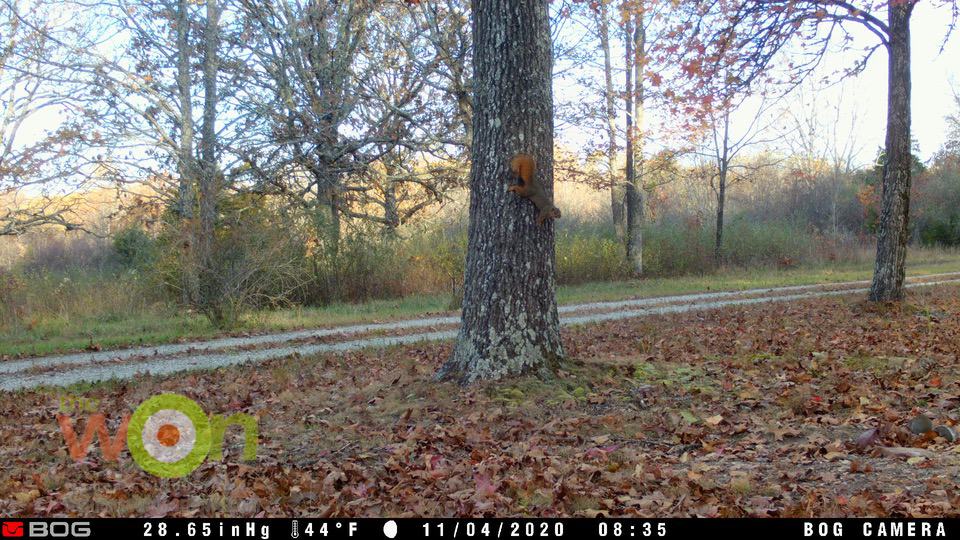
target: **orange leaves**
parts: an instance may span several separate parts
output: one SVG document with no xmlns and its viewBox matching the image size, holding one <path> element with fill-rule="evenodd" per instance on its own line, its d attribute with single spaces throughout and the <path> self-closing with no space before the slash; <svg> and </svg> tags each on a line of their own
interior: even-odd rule
<svg viewBox="0 0 960 540">
<path fill-rule="evenodd" d="M 879 204 L 879 196 L 876 185 L 864 185 L 857 193 L 857 198 L 866 213 L 876 212 L 876 209 Z"/>
<path fill-rule="evenodd" d="M 701 2 L 686 0 L 679 3 L 676 16 L 681 19 L 656 47 L 670 57 L 669 64 L 677 67 L 675 80 L 666 82 L 667 86 L 682 88 L 685 100 L 692 102 L 676 109 L 697 118 L 704 115 L 698 96 L 713 95 L 720 102 L 733 96 L 788 87 L 792 82 L 807 76 L 821 64 L 820 57 L 838 50 L 860 50 L 849 32 L 819 32 L 819 26 L 828 24 L 853 25 L 870 15 L 844 3 L 786 0 L 763 2 Z M 793 49 L 792 45 L 798 45 L 799 54 L 787 53 Z M 730 79 L 731 72 L 738 76 L 735 80 Z M 871 7 L 880 3 L 864 3 Z"/>
<path fill-rule="evenodd" d="M 699 59 L 694 59 L 683 64 L 681 67 L 682 72 L 691 78 L 698 76 L 702 73 L 702 61 Z"/>
</svg>

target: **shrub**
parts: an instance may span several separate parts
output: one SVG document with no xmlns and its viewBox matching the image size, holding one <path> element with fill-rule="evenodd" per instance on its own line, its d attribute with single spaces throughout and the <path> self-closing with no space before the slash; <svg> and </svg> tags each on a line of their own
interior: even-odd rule
<svg viewBox="0 0 960 540">
<path fill-rule="evenodd" d="M 236 324 L 243 313 L 250 309 L 270 309 L 291 304 L 303 287 L 306 280 L 304 237 L 296 227 L 291 227 L 287 217 L 269 206 L 264 198 L 253 193 L 225 198 L 220 205 L 221 213 L 214 238 L 212 264 L 209 268 L 186 269 L 196 273 L 198 285 L 197 305 L 217 327 L 228 327 Z"/>
<path fill-rule="evenodd" d="M 406 275 L 404 281 L 405 285 L 404 294 L 442 292 L 450 295 L 449 309 L 454 310 L 461 308 L 463 295 L 463 281 L 467 243 L 467 234 L 463 223 L 458 222 L 440 224 L 418 230 L 404 241 L 403 253 L 407 254 L 405 261 Z"/>
<path fill-rule="evenodd" d="M 332 264 L 327 266 L 328 271 L 336 275 L 335 282 L 338 290 L 329 292 L 332 297 L 339 301 L 361 302 L 376 298 L 396 298 L 404 295 L 404 278 L 407 273 L 400 242 L 389 234 L 385 234 L 374 226 L 365 224 L 354 228 L 346 236 L 341 239 L 340 248 Z"/>
<path fill-rule="evenodd" d="M 96 271 L 106 271 L 112 266 L 113 254 L 109 241 L 81 232 L 66 233 L 50 230 L 40 230 L 26 236 L 25 243 L 25 253 L 17 265 L 22 271 L 30 273 L 45 272 L 66 272 L 75 270 Z"/>
<path fill-rule="evenodd" d="M 557 279 L 559 284 L 577 284 L 595 281 L 607 281 L 625 279 L 630 276 L 631 270 L 625 259 L 623 243 L 619 241 L 614 230 L 611 226 L 607 229 L 598 229 L 578 231 L 572 228 L 558 231 L 556 248 L 557 266 Z"/>
<path fill-rule="evenodd" d="M 924 245 L 949 246 L 960 245 L 960 169 L 952 166 L 940 166 L 928 172 L 917 180 L 913 222 L 917 239 Z"/>
<path fill-rule="evenodd" d="M 157 246 L 155 241 L 142 229 L 138 227 L 129 227 L 117 233 L 113 239 L 113 249 L 118 262 L 123 268 L 134 269 L 146 269 L 155 263 L 157 256 Z"/>
<path fill-rule="evenodd" d="M 21 321 L 25 314 L 26 306 L 25 289 L 23 281 L 11 271 L 0 268 L 0 326 L 5 327 L 11 326 Z"/>
</svg>

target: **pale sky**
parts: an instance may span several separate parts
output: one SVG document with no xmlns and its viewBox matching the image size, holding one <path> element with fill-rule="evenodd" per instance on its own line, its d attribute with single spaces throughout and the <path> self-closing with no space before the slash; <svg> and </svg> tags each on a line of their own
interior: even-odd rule
<svg viewBox="0 0 960 540">
<path fill-rule="evenodd" d="M 935 9 L 929 0 L 922 0 L 917 4 L 912 20 L 912 135 L 919 144 L 921 158 L 927 160 L 942 146 L 947 129 L 944 117 L 955 108 L 951 84 L 960 92 L 960 35 L 954 34 L 941 54 L 939 49 L 948 30 L 950 13 L 948 8 Z M 860 160 L 867 164 L 874 159 L 877 147 L 883 146 L 886 117 L 886 94 L 887 56 L 884 50 L 878 50 L 863 73 L 848 82 L 842 106 L 846 110 L 858 108 L 859 128 L 855 136 L 863 150 Z M 838 93 L 835 89 L 826 90 L 824 98 Z M 863 34 L 863 42 L 872 38 L 870 34 Z M 830 70 L 838 64 L 827 64 Z"/>
<path fill-rule="evenodd" d="M 786 108 L 798 113 L 804 101 L 809 106 L 816 101 L 815 111 L 826 120 L 837 116 L 836 103 L 840 105 L 841 136 L 849 130 L 851 114 L 856 114 L 857 126 L 852 134 L 858 153 L 855 160 L 857 166 L 867 166 L 875 160 L 878 147 L 883 146 L 885 133 L 887 55 L 882 46 L 873 56 L 864 71 L 857 76 L 838 81 L 834 78 L 828 85 L 819 80 L 851 65 L 862 56 L 849 51 L 827 55 L 816 73 L 805 83 L 803 96 L 796 92 L 779 101 L 769 114 L 775 114 Z M 951 82 L 960 92 L 960 30 L 952 36 L 943 52 L 939 51 L 950 21 L 950 8 L 934 8 L 929 0 L 921 0 L 916 7 L 912 20 L 912 135 L 919 145 L 920 157 L 926 161 L 942 146 L 946 131 L 945 116 L 955 108 L 951 88 Z M 598 135 L 581 133 L 571 125 L 558 132 L 558 139 L 572 148 L 582 148 L 585 140 Z M 648 108 L 648 148 L 659 146 L 658 121 L 662 121 L 662 113 Z M 733 116 L 734 131 L 745 129 L 756 108 L 757 100 L 749 100 L 739 114 Z M 583 88 L 574 88 L 562 81 L 555 81 L 556 100 L 578 100 Z M 853 23 L 849 27 L 856 37 L 856 46 L 877 44 L 877 37 Z M 622 67 L 622 49 L 613 52 L 615 67 Z M 615 77 L 615 85 L 622 86 L 622 73 Z"/>
<path fill-rule="evenodd" d="M 954 107 L 951 89 L 951 83 L 960 91 L 960 35 L 953 35 L 943 53 L 938 52 L 950 21 L 949 9 L 935 9 L 929 0 L 921 0 L 915 9 L 912 22 L 913 97 L 913 136 L 919 144 L 920 154 L 923 159 L 928 159 L 943 145 L 946 127 L 944 118 Z M 842 88 L 841 117 L 846 118 L 853 110 L 857 109 L 858 123 L 854 136 L 861 151 L 856 159 L 859 166 L 871 163 L 884 139 L 886 86 L 886 52 L 882 49 L 877 51 L 864 72 L 856 77 L 815 92 L 818 103 L 832 106 Z M 59 124 L 58 112 L 47 111 L 33 117 L 20 133 L 20 142 L 30 141 Z M 853 57 L 837 54 L 825 60 L 821 69 L 823 76 L 850 64 Z M 572 129 L 558 134 L 561 140 L 577 148 L 583 136 Z M 563 88 L 563 81 L 556 81 L 555 86 L 557 99 L 576 99 L 574 88 Z M 862 29 L 858 43 L 873 43 L 876 38 Z M 784 106 L 800 107 L 799 95 L 793 95 L 784 102 Z M 807 96 L 808 102 L 812 95 L 808 90 Z"/>
</svg>

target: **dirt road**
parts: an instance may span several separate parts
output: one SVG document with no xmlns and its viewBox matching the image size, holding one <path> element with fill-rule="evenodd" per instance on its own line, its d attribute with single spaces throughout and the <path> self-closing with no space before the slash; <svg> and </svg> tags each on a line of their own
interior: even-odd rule
<svg viewBox="0 0 960 540">
<path fill-rule="evenodd" d="M 42 357 L 0 362 L 0 390 L 8 391 L 46 386 L 64 386 L 83 381 L 92 382 L 133 377 L 139 374 L 166 374 L 199 369 L 209 369 L 296 355 L 307 355 L 451 339 L 455 337 L 460 317 L 447 316 L 307 330 L 243 337 L 233 337 L 194 342 Z M 775 302 L 783 302 L 828 296 L 864 294 L 869 281 L 851 282 L 683 295 L 561 306 L 560 311 L 562 325 L 578 325 L 664 314 Z M 960 285 L 960 272 L 912 277 L 908 279 L 910 288 L 947 284 Z"/>
</svg>

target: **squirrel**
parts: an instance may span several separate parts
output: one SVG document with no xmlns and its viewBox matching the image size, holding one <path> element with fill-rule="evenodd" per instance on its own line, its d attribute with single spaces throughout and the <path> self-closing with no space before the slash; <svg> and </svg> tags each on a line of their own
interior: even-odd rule
<svg viewBox="0 0 960 540">
<path fill-rule="evenodd" d="M 539 210 L 536 220 L 538 225 L 542 225 L 547 219 L 556 219 L 561 217 L 561 212 L 553 203 L 541 184 L 535 180 L 536 162 L 532 155 L 520 153 L 513 157 L 510 162 L 510 168 L 514 175 L 523 182 L 517 185 L 512 185 L 508 188 L 508 192 L 512 192 L 521 197 L 530 199 Z"/>
</svg>

